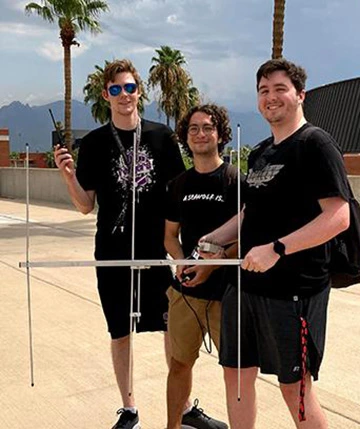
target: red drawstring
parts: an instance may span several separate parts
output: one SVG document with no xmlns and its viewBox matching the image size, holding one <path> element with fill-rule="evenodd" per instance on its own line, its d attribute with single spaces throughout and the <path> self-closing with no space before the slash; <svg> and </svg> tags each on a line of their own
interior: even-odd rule
<svg viewBox="0 0 360 429">
<path fill-rule="evenodd" d="M 305 405 L 304 401 L 305 393 L 305 386 L 307 367 L 306 369 L 307 358 L 307 354 L 308 348 L 307 350 L 308 336 L 308 325 L 306 320 L 302 317 L 300 317 L 301 323 L 301 372 L 300 391 L 299 410 L 298 417 L 300 422 L 306 420 L 305 413 Z"/>
</svg>

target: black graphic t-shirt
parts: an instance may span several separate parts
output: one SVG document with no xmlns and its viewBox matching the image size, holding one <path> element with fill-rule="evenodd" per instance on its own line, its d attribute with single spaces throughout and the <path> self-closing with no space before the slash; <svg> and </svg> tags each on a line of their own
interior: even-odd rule
<svg viewBox="0 0 360 429">
<path fill-rule="evenodd" d="M 241 232 L 241 248 L 242 258 L 254 246 L 270 243 L 297 230 L 311 221 L 322 212 L 318 200 L 331 197 L 340 196 L 347 200 L 346 173 L 341 155 L 332 137 L 324 131 L 309 124 L 306 124 L 279 145 L 273 145 L 273 138 L 269 138 L 258 145 L 250 155 L 248 163 L 247 188 L 245 206 L 245 215 Z M 264 273 L 257 273 L 241 270 L 241 282 L 243 289 L 249 292 L 284 299 L 297 295 L 304 296 L 312 295 L 324 289 L 329 283 L 328 265 L 329 261 L 329 245 L 325 244 L 282 257 L 274 267 Z"/>
<path fill-rule="evenodd" d="M 98 215 L 95 254 L 96 259 L 104 260 L 109 259 L 131 259 L 132 219 L 132 163 L 134 139 L 134 131 L 117 130 L 126 152 L 127 163 L 122 156 L 108 124 L 89 133 L 82 141 L 79 152 L 76 174 L 80 184 L 86 190 L 95 190 L 98 206 Z M 141 120 L 141 139 L 137 154 L 136 173 L 135 226 L 135 259 L 163 259 L 166 253 L 163 245 L 164 235 L 164 201 L 167 182 L 185 169 L 178 146 L 170 129 L 164 125 L 146 120 Z M 125 213 L 123 219 L 120 213 Z"/>
<path fill-rule="evenodd" d="M 186 258 L 197 245 L 200 237 L 214 230 L 236 214 L 238 210 L 237 199 L 237 168 L 224 163 L 211 173 L 199 173 L 193 168 L 181 174 L 168 184 L 166 208 L 166 219 L 170 221 L 180 223 L 182 247 Z M 205 283 L 194 288 L 182 288 L 183 293 L 200 298 L 221 300 L 224 285 L 223 276 L 223 268 L 214 271 L 210 277 Z M 174 283 L 176 289 L 180 290 L 180 284 Z"/>
</svg>

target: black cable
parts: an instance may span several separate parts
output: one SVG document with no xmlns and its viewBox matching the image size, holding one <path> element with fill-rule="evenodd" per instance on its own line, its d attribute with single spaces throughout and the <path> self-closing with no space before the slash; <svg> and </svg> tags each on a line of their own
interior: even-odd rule
<svg viewBox="0 0 360 429">
<path fill-rule="evenodd" d="M 202 341 L 207 352 L 210 354 L 212 353 L 212 339 L 210 325 L 209 320 L 209 316 L 208 311 L 210 303 L 211 305 L 212 300 L 208 300 L 208 302 L 205 309 L 206 321 L 206 328 L 203 326 L 198 315 L 196 311 L 191 305 L 183 291 L 183 286 L 181 282 L 177 280 L 177 278 L 174 280 L 177 281 L 180 285 L 180 291 L 183 298 L 185 302 L 195 316 L 198 324 L 201 331 L 202 339 Z M 205 334 L 208 333 L 209 337 L 209 344 L 207 344 Z"/>
</svg>

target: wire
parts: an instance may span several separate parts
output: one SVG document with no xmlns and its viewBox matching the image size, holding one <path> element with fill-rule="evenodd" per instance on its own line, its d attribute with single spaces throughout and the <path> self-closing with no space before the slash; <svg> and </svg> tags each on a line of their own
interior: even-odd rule
<svg viewBox="0 0 360 429">
<path fill-rule="evenodd" d="M 212 353 L 212 338 L 210 325 L 209 321 L 209 317 L 208 310 L 212 300 L 208 300 L 205 310 L 206 322 L 207 327 L 204 327 L 200 320 L 200 319 L 196 311 L 191 305 L 183 291 L 183 287 L 182 283 L 175 279 L 180 285 L 180 290 L 183 298 L 185 302 L 190 309 L 193 313 L 194 314 L 201 332 L 202 337 L 202 341 L 207 352 L 210 354 Z M 209 336 L 209 342 L 207 345 L 205 333 L 206 334 L 207 332 Z"/>
</svg>

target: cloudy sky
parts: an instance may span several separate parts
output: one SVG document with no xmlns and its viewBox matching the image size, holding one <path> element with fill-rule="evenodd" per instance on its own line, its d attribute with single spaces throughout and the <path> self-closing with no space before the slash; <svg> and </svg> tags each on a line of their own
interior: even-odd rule
<svg viewBox="0 0 360 429">
<path fill-rule="evenodd" d="M 134 61 L 143 78 L 147 77 L 154 50 L 162 45 L 168 45 L 183 52 L 187 60 L 187 66 L 195 84 L 208 100 L 216 102 L 238 111 L 255 110 L 254 75 L 259 65 L 271 56 L 271 45 L 273 0 L 109 0 L 110 13 L 103 14 L 100 20 L 103 33 L 95 37 L 81 32 L 77 38 L 81 46 L 72 48 L 73 97 L 83 101 L 82 89 L 88 74 L 94 71 L 95 64 L 103 66 L 105 60 L 127 57 Z M 308 89 L 331 82 L 360 76 L 360 0 L 286 0 L 286 12 L 284 54 L 287 58 L 304 66 L 308 72 Z M 35 106 L 63 98 L 63 80 L 62 49 L 57 25 L 45 23 L 38 15 L 24 16 L 24 6 L 28 1 L 0 0 L 0 107 L 16 100 Z"/>
</svg>

